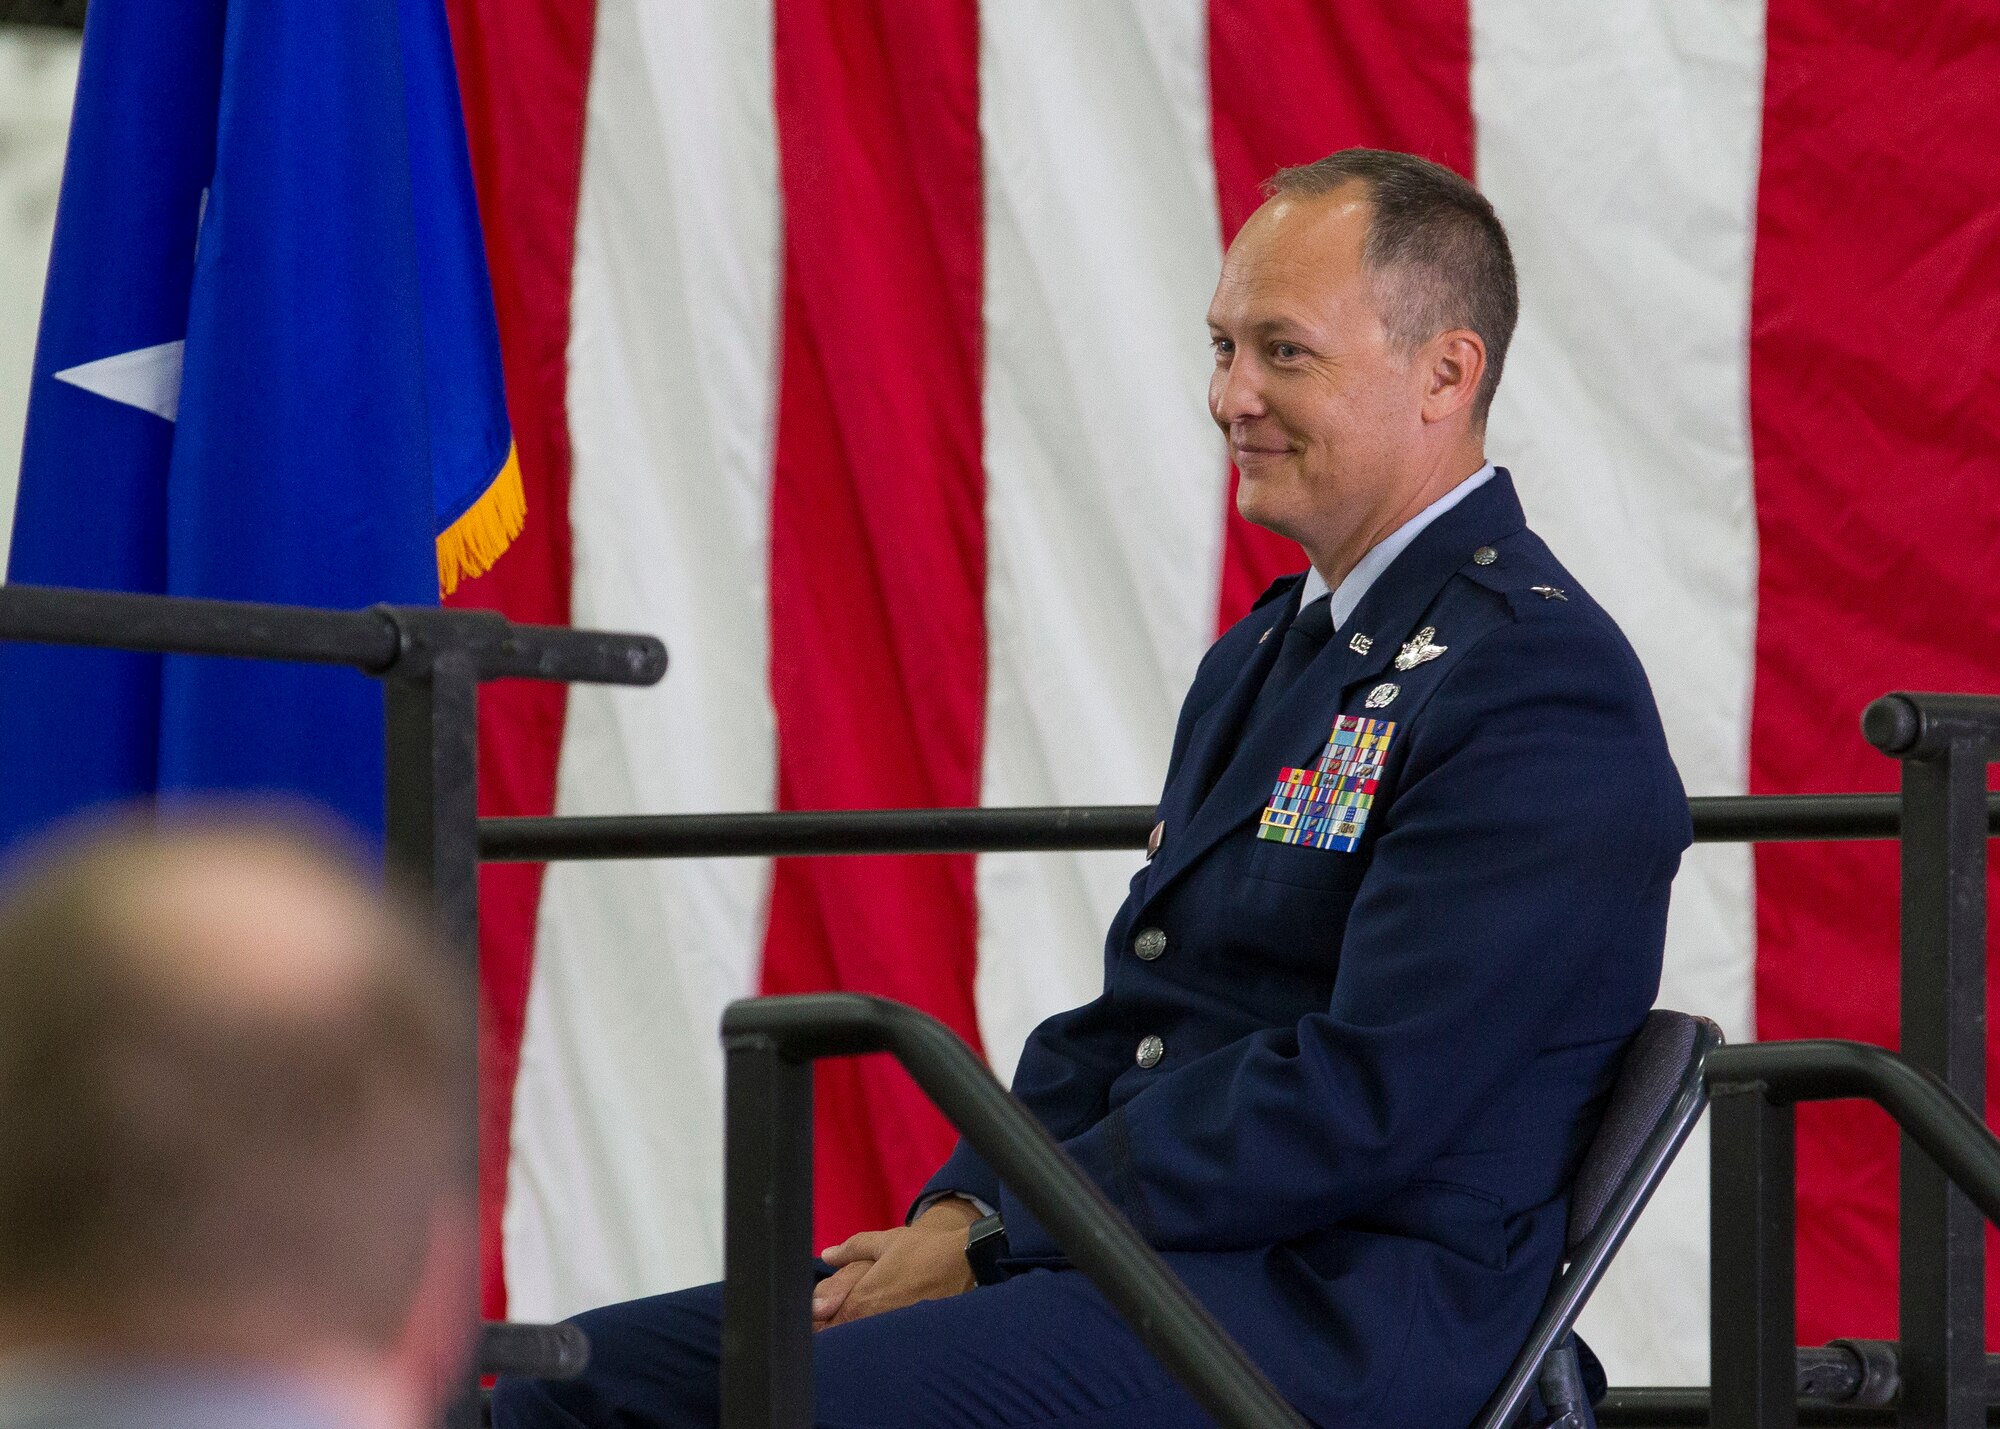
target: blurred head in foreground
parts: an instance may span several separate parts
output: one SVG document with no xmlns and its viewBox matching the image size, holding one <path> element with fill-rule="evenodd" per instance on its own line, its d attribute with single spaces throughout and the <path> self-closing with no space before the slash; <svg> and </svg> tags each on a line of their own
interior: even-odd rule
<svg viewBox="0 0 2000 1429">
<path fill-rule="evenodd" d="M 179 823 L 98 825 L 31 850 L 0 890 L 0 1353 L 30 1371 L 15 1380 L 71 1387 L 96 1374 L 123 1382 L 160 1371 L 216 1386 L 253 1381 L 317 1404 L 344 1423 L 394 1425 L 427 1421 L 458 1372 L 472 1323 L 477 1260 L 468 1084 L 472 1062 L 471 999 L 408 912 L 384 897 L 346 853 L 294 821 L 256 817 Z"/>
</svg>

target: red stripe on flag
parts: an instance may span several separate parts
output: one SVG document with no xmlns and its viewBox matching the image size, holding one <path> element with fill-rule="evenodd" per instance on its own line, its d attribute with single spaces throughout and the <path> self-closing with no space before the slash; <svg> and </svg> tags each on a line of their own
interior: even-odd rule
<svg viewBox="0 0 2000 1429">
<path fill-rule="evenodd" d="M 786 809 L 973 804 L 979 799 L 985 663 L 981 370 L 982 182 L 978 106 L 978 12 L 973 0 L 906 6 L 883 0 L 777 0 L 775 22 L 776 109 L 786 224 L 783 352 L 772 512 L 771 581 L 772 688 L 779 736 L 779 805 Z M 762 973 L 765 992 L 862 989 L 921 1006 L 973 1040 L 976 912 L 972 858 L 784 860 L 779 862 Z M 900 1221 L 907 1199 L 950 1150 L 949 1128 L 895 1066 L 873 1060 L 826 1064 L 821 1076 L 816 1211 L 820 1243 Z"/>
<path fill-rule="evenodd" d="M 566 367 L 572 265 L 595 6 L 568 0 L 448 0 L 468 135 L 499 324 L 508 404 L 527 496 L 527 526 L 489 573 L 461 585 L 448 604 L 493 609 L 520 621 L 566 625 L 570 615 L 571 565 Z M 499 864 L 481 870 L 480 1179 L 484 1313 L 503 1316 L 506 1303 L 501 1233 L 510 1145 L 512 1100 L 530 972 L 543 866 Z M 485 816 L 552 813 L 565 703 L 563 685 L 511 680 L 482 689 L 480 718 L 480 808 Z"/>
<path fill-rule="evenodd" d="M 2000 114 L 2000 18 L 1985 0 L 1857 8 L 1830 0 L 1771 0 L 1750 354 L 1751 421 L 1762 556 L 1750 783 L 1754 794 L 1894 789 L 1899 771 L 1861 739 L 1857 716 L 1870 699 L 1893 689 L 2000 691 L 2000 327 L 2000 179 L 1991 137 Z M 1892 844 L 1760 845 L 1757 850 L 1759 1037 L 1837 1036 L 1894 1046 L 1898 1039 L 1897 854 Z M 1803 1107 L 1799 1119 L 1799 1335 L 1805 1345 L 1840 1336 L 1894 1337 L 1896 1141 L 1886 1117 L 1868 1107 Z"/>
<path fill-rule="evenodd" d="M 1261 200 L 1259 187 L 1278 168 L 1313 161 L 1344 147 L 1363 146 L 1411 151 L 1470 175 L 1475 157 L 1470 92 L 1471 50 L 1468 0 L 1350 0 L 1334 6 L 1322 0 L 1211 0 L 1209 9 L 1213 147 L 1224 243 L 1228 243 Z M 1233 624 L 1272 580 L 1304 565 L 1297 545 L 1245 521 L 1235 511 L 1236 472 L 1231 468 L 1220 590 L 1219 629 Z"/>
</svg>

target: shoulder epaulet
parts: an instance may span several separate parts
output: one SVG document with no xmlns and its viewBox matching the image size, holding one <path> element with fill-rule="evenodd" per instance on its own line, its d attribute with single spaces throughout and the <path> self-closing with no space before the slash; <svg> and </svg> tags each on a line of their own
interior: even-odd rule
<svg viewBox="0 0 2000 1429">
<path fill-rule="evenodd" d="M 1581 597 L 1566 572 L 1549 559 L 1537 559 L 1534 548 L 1523 550 L 1514 542 L 1504 541 L 1476 548 L 1460 571 L 1504 599 L 1518 619 L 1548 604 L 1566 605 Z"/>
</svg>

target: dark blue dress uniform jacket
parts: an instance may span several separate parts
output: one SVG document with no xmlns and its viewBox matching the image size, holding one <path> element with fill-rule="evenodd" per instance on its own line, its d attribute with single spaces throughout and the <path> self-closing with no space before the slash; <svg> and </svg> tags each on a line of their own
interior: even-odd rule
<svg viewBox="0 0 2000 1429">
<path fill-rule="evenodd" d="M 1320 1424 L 1466 1425 L 1517 1353 L 1559 1266 L 1570 1181 L 1627 1046 L 1656 997 L 1671 879 L 1691 835 L 1687 806 L 1641 665 L 1617 627 L 1531 532 L 1504 469 L 1423 531 L 1378 579 L 1348 621 L 1255 730 L 1239 729 L 1295 613 L 1303 575 L 1280 581 L 1207 652 L 1183 707 L 1159 811 L 1165 833 L 1108 931 L 1103 995 L 1036 1028 L 1018 1064 L 1014 1090 L 1305 1414 Z M 1386 765 L 1357 849 L 1341 853 L 1258 838 L 1259 819 L 1282 768 L 1313 766 L 1339 713 L 1394 721 Z M 963 1142 L 923 1192 L 965 1191 L 1001 1208 L 1016 1269 L 1064 1264 L 1054 1242 Z M 1404 672 L 1392 667 L 1401 645 L 1426 626 L 1445 653 Z M 1150 1068 L 1135 1057 L 1148 1035 L 1165 1045 Z M 1134 950 L 1149 929 L 1166 937 L 1150 960 Z M 1364 707 L 1385 682 L 1399 687 L 1386 706 Z"/>
</svg>

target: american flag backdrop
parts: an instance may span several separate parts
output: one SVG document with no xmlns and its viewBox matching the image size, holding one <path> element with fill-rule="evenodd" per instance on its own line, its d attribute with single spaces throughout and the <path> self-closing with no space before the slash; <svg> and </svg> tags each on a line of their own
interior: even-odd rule
<svg viewBox="0 0 2000 1429">
<path fill-rule="evenodd" d="M 1516 475 L 1532 524 L 1623 624 L 1646 663 L 1691 794 L 1891 790 L 1897 771 L 1859 737 L 1862 705 L 1889 689 L 2000 690 L 2000 10 L 1984 0 L 584 0 L 454 0 L 453 19 L 530 518 L 512 553 L 456 598 L 528 619 L 661 633 L 675 661 L 660 689 L 492 687 L 482 712 L 486 812 L 590 814 L 935 805 L 1151 802 L 1159 790 L 1177 706 L 1205 646 L 1298 551 L 1230 515 L 1231 472 L 1205 409 L 1205 310 L 1225 244 L 1273 169 L 1357 144 L 1413 150 L 1473 175 L 1508 224 L 1523 279 L 1523 316 L 1492 417 L 1488 451 Z M 1138 853 L 489 867 L 484 880 L 484 1134 L 488 1310 L 536 1318 L 714 1277 L 721 1267 L 721 1006 L 756 991 L 860 988 L 916 1003 L 972 1038 L 1004 1077 L 1033 1023 L 1096 992 L 1102 935 Z M 1877 844 L 1697 847 L 1677 883 L 1662 1002 L 1719 1019 L 1730 1036 L 1896 1038 L 1896 850 Z M 1800 1338 L 1893 1334 L 1895 1157 L 1888 1120 L 1867 1108 L 1801 1111 Z M 1706 1378 L 1706 1151 L 1690 1146 L 1584 1321 L 1617 1383 Z M 899 1221 L 910 1193 L 949 1150 L 950 1132 L 891 1064 L 831 1063 L 820 1082 L 820 1237 Z"/>
</svg>

